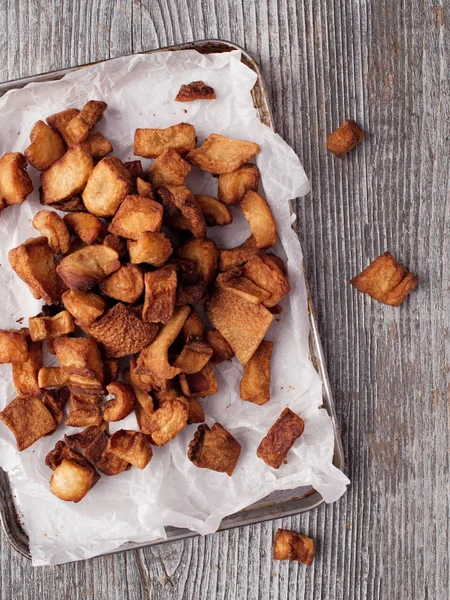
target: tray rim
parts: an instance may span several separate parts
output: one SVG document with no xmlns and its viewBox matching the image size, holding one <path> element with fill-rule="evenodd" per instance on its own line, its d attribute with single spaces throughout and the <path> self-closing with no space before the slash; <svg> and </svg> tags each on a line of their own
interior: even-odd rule
<svg viewBox="0 0 450 600">
<path fill-rule="evenodd" d="M 262 506 L 252 505 L 224 518 L 218 531 L 226 530 L 307 512 L 318 507 L 325 502 L 321 495 L 312 486 L 305 494 L 280 502 L 268 502 Z M 257 74 L 257 80 L 251 94 L 262 121 L 275 131 L 273 117 L 270 105 L 267 99 L 267 91 L 264 79 L 258 64 L 245 48 L 231 41 L 220 39 L 203 39 L 140 52 L 135 54 L 151 54 L 159 52 L 192 49 L 204 53 L 220 52 L 237 50 L 241 51 L 241 60 Z M 310 359 L 321 379 L 323 388 L 322 392 L 323 406 L 329 414 L 334 427 L 334 442 L 333 465 L 344 471 L 344 456 L 333 396 L 329 380 L 322 346 L 319 333 L 304 261 L 303 265 L 307 294 L 307 303 L 310 326 Z M 28 537 L 23 530 L 15 512 L 8 475 L 0 467 L 0 524 L 9 543 L 24 557 L 32 560 L 27 543 Z M 0 83 L 0 97 L 11 90 L 19 89 L 31 83 L 59 80 L 67 74 L 88 66 L 135 55 L 130 54 L 43 73 Z M 149 542 L 128 542 L 113 550 L 94 556 L 99 557 L 185 539 L 201 535 L 190 530 L 166 526 L 166 533 L 173 533 L 170 537 L 157 539 Z M 269 509 L 268 513 L 252 515 L 251 511 L 262 511 Z M 269 511 L 271 507 L 279 509 L 275 515 Z M 270 495 L 258 502 L 270 499 Z M 293 488 L 291 493 L 300 488 Z M 260 113 L 264 111 L 264 119 Z M 204 48 L 211 47 L 210 51 Z M 257 97 L 258 91 L 261 97 Z"/>
</svg>

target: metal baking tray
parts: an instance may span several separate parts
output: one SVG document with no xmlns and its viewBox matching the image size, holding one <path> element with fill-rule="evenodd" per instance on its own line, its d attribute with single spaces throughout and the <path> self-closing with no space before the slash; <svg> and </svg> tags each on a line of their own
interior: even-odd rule
<svg viewBox="0 0 450 600">
<path fill-rule="evenodd" d="M 312 510 L 323 503 L 323 497 L 311 486 L 304 486 L 289 490 L 277 491 L 256 503 L 238 512 L 223 519 L 220 529 L 224 530 L 288 516 Z M 228 52 L 236 49 L 241 51 L 242 61 L 257 74 L 257 80 L 252 91 L 253 102 L 261 120 L 264 124 L 275 130 L 264 81 L 257 63 L 243 48 L 231 42 L 220 40 L 203 40 L 150 51 L 146 53 L 192 49 L 202 53 Z M 335 438 L 333 464 L 342 471 L 344 464 L 343 450 L 337 423 L 333 398 L 329 382 L 316 320 L 307 283 L 308 293 L 308 307 L 310 322 L 310 359 L 320 376 L 323 384 L 323 407 L 327 409 L 334 426 Z M 31 559 L 28 543 L 28 538 L 21 524 L 14 505 L 14 493 L 7 474 L 0 468 L 0 521 L 7 538 L 17 551 L 27 558 Z M 6 82 L 0 84 L 0 96 L 12 89 L 19 89 L 32 82 L 41 82 L 61 79 L 65 75 L 83 67 L 79 66 Z M 167 541 L 175 541 L 199 535 L 189 530 L 172 527 L 166 527 L 167 539 L 160 539 L 145 543 L 128 542 L 109 554 L 130 550 L 163 543 Z"/>
</svg>

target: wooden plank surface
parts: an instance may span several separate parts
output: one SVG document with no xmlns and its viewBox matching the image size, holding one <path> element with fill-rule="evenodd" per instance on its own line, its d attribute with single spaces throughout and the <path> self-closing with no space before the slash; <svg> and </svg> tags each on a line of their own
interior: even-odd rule
<svg viewBox="0 0 450 600">
<path fill-rule="evenodd" d="M 268 86 L 278 132 L 296 149 L 311 179 L 313 192 L 298 205 L 299 229 L 339 418 L 351 487 L 347 495 L 336 503 L 305 515 L 182 542 L 61 567 L 34 569 L 1 539 L 0 600 L 66 600 L 214 599 L 286 599 L 361 600 L 365 599 L 446 600 L 449 596 L 449 312 L 446 307 L 450 283 L 449 140 L 450 136 L 449 43 L 450 8 L 446 2 L 422 0 L 179 0 L 20 0 L 0 0 L 0 81 L 196 39 L 224 37 L 246 47 L 260 63 Z M 401 308 L 385 307 L 352 290 L 347 281 L 387 248 L 421 277 L 419 288 Z M 271 560 L 272 535 L 280 525 L 307 533 L 317 540 L 317 555 L 312 568 Z M 325 151 L 326 135 L 347 118 L 355 118 L 368 134 L 365 143 L 344 160 L 336 159 Z"/>
</svg>

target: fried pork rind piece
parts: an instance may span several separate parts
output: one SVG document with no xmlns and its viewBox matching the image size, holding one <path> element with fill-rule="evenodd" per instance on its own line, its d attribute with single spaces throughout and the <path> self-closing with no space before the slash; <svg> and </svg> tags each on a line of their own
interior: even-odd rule
<svg viewBox="0 0 450 600">
<path fill-rule="evenodd" d="M 219 364 L 226 360 L 230 360 L 234 357 L 234 353 L 231 347 L 222 335 L 217 329 L 214 328 L 207 331 L 205 335 L 205 340 L 212 349 L 213 350 L 213 354 L 210 361 L 214 364 Z"/>
<path fill-rule="evenodd" d="M 50 203 L 51 207 L 56 210 L 70 213 L 71 212 L 86 212 L 86 208 L 83 203 L 80 196 L 73 196 L 73 197 L 66 199 L 56 203 Z M 40 191 L 40 203 L 45 206 L 47 204 L 41 190 Z"/>
<path fill-rule="evenodd" d="M 216 99 L 216 95 L 214 89 L 210 86 L 206 85 L 203 81 L 195 81 L 188 84 L 184 84 L 181 86 L 175 99 L 175 101 L 180 102 L 188 102 L 198 100 L 211 100 Z"/>
<path fill-rule="evenodd" d="M 69 414 L 65 422 L 65 426 L 77 427 L 100 426 L 103 421 L 102 413 L 100 407 L 97 403 L 99 398 L 95 396 L 90 396 L 86 394 L 80 394 L 71 389 L 70 394 Z"/>
<path fill-rule="evenodd" d="M 38 388 L 43 389 L 53 387 L 62 387 L 70 385 L 70 379 L 68 375 L 59 367 L 43 367 L 39 369 L 38 376 Z"/>
<path fill-rule="evenodd" d="M 132 184 L 129 172 L 120 160 L 114 156 L 100 160 L 93 170 L 82 195 L 84 204 L 89 212 L 99 217 L 109 217 L 114 216 L 121 204 L 130 192 Z"/>
<path fill-rule="evenodd" d="M 189 414 L 187 424 L 203 423 L 205 420 L 205 415 L 203 407 L 197 399 L 193 397 L 188 399 L 189 407 Z"/>
<path fill-rule="evenodd" d="M 67 387 L 62 387 L 62 388 L 50 390 L 46 390 L 43 395 L 42 401 L 51 414 L 56 424 L 55 430 L 61 424 L 64 417 L 64 409 L 67 402 L 69 398 L 69 391 Z"/>
<path fill-rule="evenodd" d="M 77 116 L 80 112 L 79 110 L 74 108 L 70 108 L 58 113 L 54 114 L 46 118 L 47 123 L 53 130 L 57 131 L 62 138 L 63 138 L 67 145 L 70 145 L 70 138 L 66 134 L 66 129 L 71 120 Z"/>
<path fill-rule="evenodd" d="M 29 320 L 29 328 L 31 340 L 35 342 L 41 341 L 45 339 L 55 338 L 63 336 L 73 332 L 75 328 L 72 315 L 66 310 L 60 312 L 52 317 L 31 317 Z"/>
<path fill-rule="evenodd" d="M 109 444 L 110 453 L 111 452 L 123 460 L 142 470 L 148 465 L 152 457 L 152 449 L 148 437 L 143 433 L 135 431 L 122 429 L 116 432 L 110 437 Z"/>
<path fill-rule="evenodd" d="M 34 189 L 30 178 L 26 171 L 27 163 L 23 155 L 17 152 L 13 152 L 4 154 L 0 160 L 0 210 L 5 207 L 15 204 L 21 204 Z"/>
<path fill-rule="evenodd" d="M 111 144 L 101 133 L 97 132 L 91 132 L 88 137 L 86 141 L 91 147 L 92 155 L 94 159 L 101 159 L 105 157 L 113 151 L 113 148 Z"/>
<path fill-rule="evenodd" d="M 194 198 L 199 206 L 208 227 L 216 226 L 224 226 L 229 224 L 234 220 L 229 210 L 223 204 L 213 197 L 208 195 L 195 195 Z"/>
<path fill-rule="evenodd" d="M 141 351 L 136 363 L 136 372 L 150 375 L 154 380 L 163 380 L 172 379 L 180 373 L 180 369 L 170 365 L 168 361 L 168 350 L 179 334 L 190 312 L 190 308 L 186 306 L 175 309 L 172 317 L 160 330 L 154 341 Z"/>
<path fill-rule="evenodd" d="M 274 548 L 274 560 L 294 560 L 308 566 L 312 564 L 315 552 L 315 544 L 313 539 L 298 533 L 288 530 L 282 529 L 278 529 L 275 537 Z"/>
<path fill-rule="evenodd" d="M 340 127 L 329 135 L 327 139 L 327 149 L 339 158 L 343 158 L 346 154 L 354 148 L 360 143 L 361 143 L 365 136 L 364 132 L 354 120 L 346 120 Z"/>
<path fill-rule="evenodd" d="M 46 210 L 42 210 L 35 215 L 32 222 L 33 227 L 39 231 L 41 235 L 47 238 L 49 247 L 54 254 L 64 254 L 68 252 L 70 245 L 71 237 L 65 223 L 57 213 Z"/>
<path fill-rule="evenodd" d="M 243 268 L 243 274 L 261 288 L 270 292 L 270 297 L 263 301 L 264 305 L 269 308 L 273 307 L 285 297 L 290 290 L 290 285 L 286 274 L 286 270 L 282 261 L 277 257 L 259 253 L 246 262 Z"/>
<path fill-rule="evenodd" d="M 240 362 L 245 365 L 252 356 L 263 339 L 274 317 L 263 305 L 250 302 L 232 291 L 216 287 L 214 292 L 207 304 L 207 315 L 210 320 L 230 345 Z"/>
<path fill-rule="evenodd" d="M 240 202 L 248 190 L 257 191 L 260 179 L 260 173 L 258 167 L 252 163 L 246 163 L 233 172 L 220 175 L 218 179 L 218 197 L 219 201 L 227 205 L 233 205 Z"/>
<path fill-rule="evenodd" d="M 190 442 L 188 452 L 188 458 L 192 461 L 194 465 L 200 468 L 206 468 L 218 472 L 225 473 L 231 477 L 238 461 L 241 450 L 241 446 L 231 434 L 222 427 L 221 423 L 216 423 L 210 428 L 205 424 L 200 425 L 197 430 L 192 441 Z"/>
<path fill-rule="evenodd" d="M 410 272 L 402 265 L 396 261 L 390 252 L 387 252 L 378 257 L 365 269 L 358 275 L 352 279 L 350 283 L 360 291 L 385 304 L 393 306 L 400 306 L 412 290 L 416 288 L 418 284 L 418 277 Z"/>
<path fill-rule="evenodd" d="M 176 359 L 172 365 L 180 369 L 181 373 L 188 374 L 197 373 L 202 370 L 212 357 L 213 352 L 206 342 L 198 339 L 192 339 L 187 341 L 180 355 Z"/>
<path fill-rule="evenodd" d="M 83 448 L 83 457 L 95 464 L 96 468 L 102 473 L 108 476 L 113 476 L 131 468 L 131 464 L 121 459 L 109 450 L 109 437 L 105 430 L 105 423 L 100 426 L 91 426 L 81 433 L 70 436 L 65 436 L 67 445 L 71 447 Z"/>
<path fill-rule="evenodd" d="M 32 396 L 36 397 L 42 395 L 38 381 L 38 375 L 42 365 L 42 344 L 35 342 L 28 342 L 28 357 L 26 361 L 22 362 L 12 362 L 12 376 L 16 392 L 18 396 Z M 0 331 L 0 345 L 3 350 L 2 337 Z"/>
<path fill-rule="evenodd" d="M 102 119 L 103 114 L 107 107 L 106 103 L 101 101 L 89 100 L 79 113 L 70 120 L 65 128 L 65 135 L 69 146 L 84 142 L 88 139 L 90 132 L 96 123 Z"/>
<path fill-rule="evenodd" d="M 302 419 L 288 408 L 285 408 L 270 429 L 259 445 L 257 451 L 257 456 L 263 460 L 268 465 L 276 469 L 281 466 L 294 442 L 302 435 L 304 428 L 304 423 Z"/>
<path fill-rule="evenodd" d="M 250 226 L 256 245 L 259 249 L 267 248 L 273 246 L 277 240 L 277 233 L 276 224 L 269 206 L 266 200 L 255 191 L 249 190 L 245 194 L 241 201 L 241 208 Z"/>
<path fill-rule="evenodd" d="M 188 317 L 183 326 L 180 334 L 185 344 L 186 343 L 195 339 L 202 339 L 204 335 L 205 331 L 205 327 L 202 320 L 196 311 L 192 308 L 190 313 Z"/>
<path fill-rule="evenodd" d="M 107 422 L 112 422 L 119 421 L 125 418 L 133 411 L 136 400 L 135 395 L 131 387 L 122 382 L 116 381 L 107 386 L 108 393 L 114 396 L 114 399 L 107 402 L 103 405 L 103 419 Z"/>
<path fill-rule="evenodd" d="M 261 406 L 270 400 L 270 364 L 273 347 L 273 343 L 268 341 L 263 340 L 253 355 L 244 367 L 244 374 L 240 383 L 240 398 Z"/>
<path fill-rule="evenodd" d="M 168 185 L 156 189 L 157 196 L 161 201 L 164 207 L 164 218 L 163 222 L 166 226 L 176 230 L 189 230 L 196 238 L 202 238 L 206 237 L 206 222 L 202 212 L 195 198 L 188 188 L 182 185 L 176 186 Z"/>
<path fill-rule="evenodd" d="M 140 234 L 146 231 L 154 232 L 158 232 L 161 228 L 163 213 L 163 207 L 158 203 L 148 198 L 144 198 L 136 195 L 126 196 L 108 228 L 108 232 L 127 238 L 137 240 Z"/>
<path fill-rule="evenodd" d="M 70 384 L 75 387 L 79 387 L 89 390 L 102 390 L 104 382 L 103 364 L 99 349 L 95 341 L 91 339 L 62 337 L 55 340 L 55 345 L 56 355 L 59 361 L 61 369 L 69 376 Z"/>
<path fill-rule="evenodd" d="M 181 123 L 164 129 L 136 129 L 134 140 L 134 155 L 150 158 L 156 158 L 169 148 L 173 149 L 183 156 L 195 148 L 196 140 L 196 132 L 192 125 L 185 123 Z"/>
<path fill-rule="evenodd" d="M 53 130 L 42 121 L 38 121 L 34 126 L 30 134 L 31 145 L 24 152 L 26 161 L 39 171 L 43 171 L 47 169 L 64 155 L 66 148 L 63 140 L 56 131 Z"/>
<path fill-rule="evenodd" d="M 64 438 L 66 446 L 71 449 L 86 449 L 101 433 L 106 431 L 107 427 L 107 423 L 103 423 L 99 426 L 91 426 L 83 431 L 69 436 L 65 434 Z M 58 441 L 57 446 L 62 443 Z"/>
<path fill-rule="evenodd" d="M 260 148 L 258 144 L 248 141 L 232 139 L 218 134 L 211 134 L 200 147 L 193 150 L 185 157 L 187 161 L 205 171 L 216 174 L 221 174 L 233 172 L 260 152 Z"/>
<path fill-rule="evenodd" d="M 104 369 L 105 385 L 108 385 L 113 382 L 116 381 L 119 375 L 120 363 L 120 359 L 116 358 L 107 358 L 109 359 L 104 359 L 103 363 Z"/>
<path fill-rule="evenodd" d="M 67 442 L 60 440 L 56 444 L 53 450 L 48 453 L 45 459 L 45 464 L 54 471 L 60 465 L 63 460 L 71 460 L 83 466 L 89 466 L 88 460 L 73 450 L 79 446 L 69 446 Z M 64 437 L 68 440 L 68 435 Z M 75 435 L 69 437 L 76 437 L 76 433 Z"/>
<path fill-rule="evenodd" d="M 236 268 L 222 273 L 218 275 L 216 281 L 218 286 L 222 288 L 227 289 L 249 301 L 255 304 L 261 303 L 268 299 L 271 295 L 271 293 L 259 287 L 249 279 L 242 275 L 243 269 L 241 268 Z"/>
<path fill-rule="evenodd" d="M 188 397 L 196 396 L 205 397 L 212 395 L 218 392 L 218 387 L 213 368 L 209 361 L 198 373 L 188 375 L 180 374 L 179 379 L 180 385 L 184 395 Z"/>
<path fill-rule="evenodd" d="M 86 212 L 73 212 L 64 216 L 64 222 L 68 230 L 79 237 L 84 242 L 89 245 L 94 243 L 105 231 L 105 227 L 101 221 L 95 216 Z"/>
<path fill-rule="evenodd" d="M 102 293 L 110 297 L 123 302 L 132 303 L 138 300 L 144 290 L 144 277 L 140 268 L 137 265 L 127 264 L 120 267 L 120 268 L 100 283 L 99 288 Z"/>
<path fill-rule="evenodd" d="M 177 186 L 183 185 L 186 178 L 191 169 L 190 164 L 186 162 L 174 148 L 169 148 L 162 152 L 147 171 L 146 176 L 149 182 L 156 188 L 160 186 L 170 185 Z"/>
<path fill-rule="evenodd" d="M 6 330 L 0 330 L 0 364 L 17 363 L 25 363 L 29 358 L 29 352 L 27 336 L 24 331 Z"/>
<path fill-rule="evenodd" d="M 10 264 L 13 269 L 20 278 L 28 285 L 33 296 L 37 299 L 41 298 L 48 304 L 57 304 L 61 299 L 62 293 L 66 290 L 66 286 L 56 271 L 56 259 L 49 246 L 47 238 L 43 237 L 29 238 L 19 246 L 9 251 L 8 256 Z"/>
<path fill-rule="evenodd" d="M 26 449 L 42 437 L 55 430 L 56 424 L 51 414 L 39 398 L 33 397 L 16 397 L 0 414 L 0 420 L 11 430 L 15 437 L 19 451 Z"/>
<path fill-rule="evenodd" d="M 172 316 L 175 308 L 175 304 L 177 287 L 177 273 L 176 269 L 172 264 L 145 274 L 145 298 L 142 317 L 145 322 L 156 323 L 167 323 Z"/>
<path fill-rule="evenodd" d="M 92 323 L 103 314 L 106 308 L 106 301 L 100 296 L 92 292 L 72 290 L 68 290 L 62 294 L 62 301 L 65 307 L 69 312 L 76 319 L 89 325 Z"/>
<path fill-rule="evenodd" d="M 154 196 L 153 189 L 152 185 L 143 179 L 139 177 L 136 180 L 136 186 L 137 194 L 142 197 L 149 198 L 154 201 Z"/>
<path fill-rule="evenodd" d="M 187 424 L 189 413 L 189 404 L 186 398 L 182 396 L 175 399 L 166 401 L 151 415 L 149 423 L 151 436 L 153 441 L 157 446 L 161 446 L 165 444 L 176 437 L 180 431 L 182 431 Z"/>
<path fill-rule="evenodd" d="M 171 242 L 169 238 L 165 233 L 159 232 L 144 232 L 139 235 L 136 241 L 128 240 L 127 245 L 131 263 L 136 264 L 146 263 L 159 268 L 165 264 L 172 254 L 173 250 Z"/>
<path fill-rule="evenodd" d="M 91 148 L 89 144 L 80 144 L 72 147 L 58 160 L 48 169 L 41 173 L 41 185 L 42 189 L 43 203 L 47 205 L 52 205 L 68 199 L 78 194 L 84 189 L 93 170 L 93 160 L 91 152 Z"/>
<path fill-rule="evenodd" d="M 255 240 L 253 236 L 251 236 L 238 247 L 227 249 L 221 249 L 219 252 L 220 259 L 219 264 L 219 271 L 225 271 L 234 268 L 243 264 L 258 252 L 258 248 Z"/>
<path fill-rule="evenodd" d="M 106 246 L 115 250 L 118 254 L 120 258 L 124 258 L 127 254 L 127 243 L 125 239 L 118 236 L 114 234 L 107 234 L 104 238 L 102 243 Z"/>
<path fill-rule="evenodd" d="M 138 177 L 142 177 L 144 173 L 142 166 L 142 162 L 139 160 L 134 160 L 125 162 L 124 163 L 124 167 L 128 170 L 131 179 L 134 185 L 135 185 Z"/>
<path fill-rule="evenodd" d="M 201 299 L 207 287 L 213 280 L 217 272 L 219 253 L 215 244 L 212 240 L 192 238 L 177 248 L 175 254 L 176 258 L 185 261 L 192 261 L 194 268 L 194 273 L 198 279 L 191 286 L 189 281 L 184 282 L 182 276 L 180 283 L 177 296 L 177 305 L 192 303 Z M 192 291 L 196 294 L 192 296 Z"/>
<path fill-rule="evenodd" d="M 85 497 L 88 492 L 98 480 L 98 475 L 92 466 L 83 466 L 72 460 L 63 459 L 61 463 L 55 470 L 50 480 L 50 491 L 59 498 L 65 501 L 70 501 L 77 503 Z"/>
<path fill-rule="evenodd" d="M 129 370 L 124 371 L 124 380 L 132 387 L 136 397 L 135 412 L 140 431 L 146 435 L 150 435 L 150 418 L 155 410 L 153 399 L 148 390 L 145 390 L 138 386 L 141 385 L 139 374 L 137 376 L 134 372 L 132 377 Z"/>
<path fill-rule="evenodd" d="M 157 325 L 150 323 L 144 323 L 133 311 L 131 307 L 128 307 L 121 303 L 117 303 L 115 306 L 105 312 L 103 316 L 96 321 L 90 324 L 77 320 L 76 324 L 91 337 L 102 345 L 107 358 L 120 358 L 127 355 L 137 353 L 150 344 L 154 338 L 158 330 Z"/>
<path fill-rule="evenodd" d="M 120 268 L 121 264 L 117 252 L 109 247 L 102 245 L 87 246 L 70 254 L 61 260 L 56 270 L 59 275 L 69 288 L 73 290 L 88 290 L 96 285 L 109 275 Z"/>
</svg>

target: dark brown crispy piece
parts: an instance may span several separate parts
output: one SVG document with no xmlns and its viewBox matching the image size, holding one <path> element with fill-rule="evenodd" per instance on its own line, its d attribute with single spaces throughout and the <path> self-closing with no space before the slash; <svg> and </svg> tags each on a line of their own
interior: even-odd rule
<svg viewBox="0 0 450 600">
<path fill-rule="evenodd" d="M 95 463 L 98 470 L 105 475 L 109 476 L 113 476 L 121 473 L 130 469 L 132 464 L 122 459 L 116 454 L 110 450 L 110 439 L 109 437 L 106 448 L 103 452 L 100 459 Z"/>
<path fill-rule="evenodd" d="M 45 464 L 49 467 L 54 471 L 61 464 L 63 460 L 71 460 L 83 466 L 89 466 L 88 461 L 82 456 L 76 452 L 63 441 L 61 440 L 56 443 L 56 444 L 53 450 L 48 453 L 45 459 Z"/>
<path fill-rule="evenodd" d="M 156 194 L 158 198 L 162 203 L 164 207 L 164 225 L 179 230 L 188 230 L 197 238 L 206 238 L 206 222 L 200 207 L 195 198 L 188 188 L 183 185 L 167 185 L 156 188 Z"/>
<path fill-rule="evenodd" d="M 30 178 L 26 171 L 27 162 L 22 154 L 17 152 L 10 152 L 1 157 L 0 162 L 0 210 L 8 206 L 15 204 L 21 204 L 34 189 Z"/>
<path fill-rule="evenodd" d="M 86 212 L 86 208 L 83 203 L 80 196 L 73 196 L 60 202 L 54 203 L 50 203 L 53 209 L 58 210 L 69 213 L 74 212 Z M 41 190 L 40 191 L 40 203 L 44 205 L 48 205 L 47 204 Z"/>
<path fill-rule="evenodd" d="M 120 258 L 124 258 L 127 253 L 127 244 L 125 239 L 117 235 L 113 234 L 107 234 L 103 240 L 103 245 L 111 248 L 117 252 Z M 163 235 L 165 234 L 160 234 Z"/>
<path fill-rule="evenodd" d="M 274 548 L 274 560 L 294 560 L 308 566 L 311 565 L 315 554 L 315 545 L 314 540 L 299 533 L 284 529 L 278 529 L 275 537 Z"/>
<path fill-rule="evenodd" d="M 22 362 L 13 362 L 12 367 L 12 373 L 15 389 L 18 396 L 32 396 L 36 397 L 41 395 L 41 391 L 38 382 L 39 371 L 42 366 L 42 342 L 28 342 L 28 357 L 26 361 Z M 0 331 L 0 342 L 3 351 L 4 347 L 1 343 L 2 336 Z"/>
<path fill-rule="evenodd" d="M 19 451 L 26 449 L 42 437 L 55 430 L 56 424 L 50 412 L 44 405 L 39 398 L 33 397 L 16 397 L 0 414 L 0 420 L 11 430 L 15 437 Z"/>
<path fill-rule="evenodd" d="M 218 389 L 218 384 L 214 373 L 214 369 L 209 361 L 200 371 L 194 374 L 184 375 L 180 375 L 180 384 L 185 376 L 184 385 L 182 384 L 183 393 L 184 393 L 190 396 L 196 396 L 205 397 L 217 393 Z"/>
<path fill-rule="evenodd" d="M 100 426 L 103 421 L 101 410 L 97 403 L 98 397 L 75 393 L 72 388 L 70 392 L 69 414 L 65 422 L 65 426 L 78 427 Z"/>
<path fill-rule="evenodd" d="M 227 249 L 221 249 L 219 252 L 220 259 L 219 264 L 219 271 L 225 271 L 237 267 L 243 264 L 258 252 L 258 248 L 255 240 L 253 236 L 251 236 L 238 247 Z"/>
<path fill-rule="evenodd" d="M 352 279 L 350 283 L 355 286 L 358 290 L 385 304 L 393 306 L 400 306 L 412 290 L 416 288 L 418 284 L 418 277 L 410 272 L 402 265 L 395 260 L 391 253 L 387 252 L 378 257 L 364 270 L 358 275 Z"/>
<path fill-rule="evenodd" d="M 117 380 L 119 373 L 120 363 L 120 359 L 116 358 L 108 358 L 103 361 L 105 381 L 106 386 L 113 382 Z"/>
<path fill-rule="evenodd" d="M 270 362 L 273 349 L 273 343 L 268 341 L 263 340 L 253 355 L 244 367 L 244 374 L 240 384 L 240 395 L 241 399 L 260 405 L 267 403 L 270 399 Z"/>
<path fill-rule="evenodd" d="M 234 352 L 231 347 L 222 335 L 217 329 L 214 328 L 207 331 L 205 335 L 205 339 L 208 344 L 213 350 L 213 354 L 210 361 L 214 364 L 219 364 L 226 360 L 230 360 L 234 357 Z"/>
<path fill-rule="evenodd" d="M 66 404 L 69 399 L 69 392 L 68 388 L 64 387 L 59 389 L 47 390 L 45 391 L 42 398 L 42 401 L 51 414 L 56 424 L 55 429 L 60 425 L 63 419 L 64 415 L 64 409 Z"/>
<path fill-rule="evenodd" d="M 214 471 L 227 473 L 228 476 L 231 476 L 237 464 L 241 450 L 241 446 L 231 434 L 222 427 L 221 423 L 215 423 L 211 429 L 205 424 L 200 425 L 197 430 L 192 441 L 190 442 L 188 452 L 188 457 L 198 468 L 207 468 Z"/>
<path fill-rule="evenodd" d="M 202 339 L 205 331 L 205 328 L 202 320 L 197 312 L 192 308 L 191 311 L 181 330 L 181 336 L 184 342 L 185 343 L 191 340 L 196 339 Z"/>
<path fill-rule="evenodd" d="M 257 192 L 260 179 L 260 173 L 258 167 L 252 163 L 246 163 L 233 172 L 220 175 L 218 179 L 218 199 L 223 203 L 227 205 L 231 205 L 239 203 L 249 189 Z"/>
<path fill-rule="evenodd" d="M 0 330 L 0 364 L 17 363 L 23 363 L 28 360 L 29 356 L 27 335 L 25 331 L 7 330 Z"/>
<path fill-rule="evenodd" d="M 198 100 L 211 100 L 216 99 L 216 95 L 214 89 L 210 86 L 206 85 L 203 81 L 195 81 L 188 84 L 183 84 L 180 88 L 174 101 L 181 102 L 188 102 Z"/>
<path fill-rule="evenodd" d="M 188 398 L 189 406 L 189 414 L 187 424 L 202 423 L 205 421 L 205 415 L 203 407 L 200 403 L 195 397 Z"/>
<path fill-rule="evenodd" d="M 121 303 L 117 303 L 114 307 L 105 312 L 103 316 L 93 323 L 89 325 L 78 320 L 77 319 L 76 324 L 91 337 L 102 345 L 106 353 L 106 357 L 113 358 L 118 358 L 139 352 L 149 344 L 150 344 L 158 331 L 158 327 L 152 323 L 145 323 L 134 313 L 132 309 Z"/>
<path fill-rule="evenodd" d="M 39 237 L 28 239 L 19 246 L 9 251 L 8 256 L 10 264 L 16 273 L 29 287 L 31 292 L 36 299 L 42 298 L 48 304 L 56 304 L 60 302 L 62 293 L 67 289 L 65 284 L 59 276 L 56 270 L 57 263 L 55 257 L 50 248 L 46 237 Z"/>
<path fill-rule="evenodd" d="M 167 265 L 161 269 L 146 273 L 144 277 L 145 283 L 145 301 L 142 316 L 144 321 L 150 323 L 167 323 L 173 315 L 175 305 L 177 285 L 177 273 L 175 267 L 171 265 Z"/>
<path fill-rule="evenodd" d="M 107 427 L 107 423 L 103 423 L 99 426 L 91 426 L 81 432 L 69 436 L 65 435 L 64 437 L 66 444 L 69 448 L 76 449 L 86 449 L 97 437 L 101 433 L 105 431 Z"/>
<path fill-rule="evenodd" d="M 327 149 L 339 158 L 343 158 L 346 154 L 363 141 L 365 135 L 364 132 L 354 120 L 346 120 L 340 127 L 329 135 L 327 141 Z"/>
<path fill-rule="evenodd" d="M 302 419 L 288 408 L 285 408 L 262 440 L 257 450 L 257 456 L 263 460 L 268 465 L 276 469 L 281 466 L 294 442 L 302 435 L 304 428 L 304 423 Z"/>
</svg>

